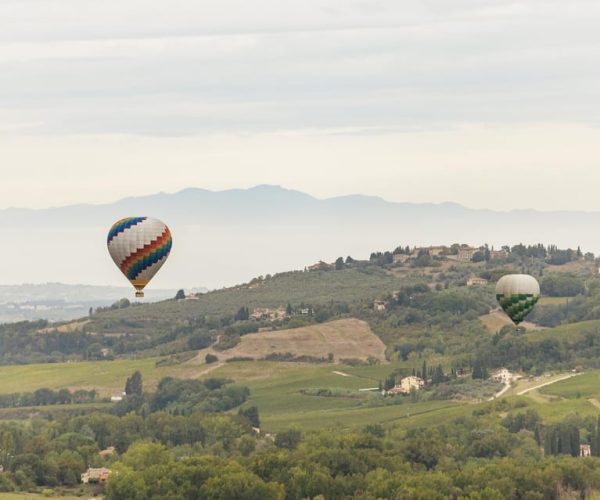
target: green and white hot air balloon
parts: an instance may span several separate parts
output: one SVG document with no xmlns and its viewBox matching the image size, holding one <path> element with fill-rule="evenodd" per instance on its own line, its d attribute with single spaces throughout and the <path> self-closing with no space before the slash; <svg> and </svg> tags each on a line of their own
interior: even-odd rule
<svg viewBox="0 0 600 500">
<path fill-rule="evenodd" d="M 519 325 L 531 311 L 540 298 L 540 287 L 538 282 L 533 276 L 522 274 L 504 275 L 496 284 L 496 297 L 501 307 L 516 325 Z"/>
</svg>

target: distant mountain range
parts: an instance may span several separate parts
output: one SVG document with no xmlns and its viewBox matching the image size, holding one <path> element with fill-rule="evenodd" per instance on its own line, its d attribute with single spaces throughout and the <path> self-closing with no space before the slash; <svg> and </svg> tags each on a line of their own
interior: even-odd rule
<svg viewBox="0 0 600 500">
<path fill-rule="evenodd" d="M 475 244 L 553 243 L 563 246 L 580 247 L 589 251 L 600 251 L 600 212 L 545 212 L 526 210 L 503 212 L 469 209 L 454 203 L 431 204 L 393 203 L 376 197 L 356 195 L 322 199 L 276 186 L 261 185 L 250 189 L 238 189 L 215 192 L 202 189 L 187 189 L 176 193 L 127 198 L 111 204 L 97 205 L 77 205 L 39 210 L 15 208 L 0 210 L 3 244 L 0 253 L 0 283 L 46 282 L 51 281 L 113 285 L 127 284 L 108 256 L 105 240 L 108 229 L 116 219 L 131 215 L 152 215 L 165 221 L 173 231 L 174 245 L 171 257 L 149 288 L 175 289 L 199 284 L 213 288 L 244 282 L 258 275 L 302 268 L 320 259 L 332 261 L 340 255 L 366 259 L 371 251 L 392 249 L 399 245 L 422 245 L 457 242 Z"/>
</svg>

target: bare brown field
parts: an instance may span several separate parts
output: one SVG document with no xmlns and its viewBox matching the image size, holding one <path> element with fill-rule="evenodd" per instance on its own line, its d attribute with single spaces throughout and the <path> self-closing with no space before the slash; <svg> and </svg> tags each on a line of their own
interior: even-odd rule
<svg viewBox="0 0 600 500">
<path fill-rule="evenodd" d="M 575 272 L 585 270 L 590 270 L 594 273 L 596 271 L 594 262 L 583 260 L 577 260 L 579 261 L 574 261 L 561 265 L 547 265 L 547 272 L 554 272 L 558 273 L 565 272 Z"/>
<path fill-rule="evenodd" d="M 542 305 L 562 305 L 567 303 L 572 297 L 558 297 L 544 296 L 540 298 L 539 304 Z"/>
<path fill-rule="evenodd" d="M 367 323 L 358 319 L 349 318 L 301 328 L 251 334 L 242 337 L 240 344 L 226 351 L 219 352 L 208 349 L 200 351 L 197 359 L 203 360 L 208 351 L 216 354 L 221 361 L 235 357 L 247 357 L 255 359 L 261 359 L 271 353 L 290 353 L 296 356 L 302 356 L 327 357 L 328 353 L 332 353 L 337 363 L 342 359 L 354 358 L 363 360 L 372 357 L 385 364 L 385 345 L 371 330 Z"/>
<path fill-rule="evenodd" d="M 509 325 L 513 325 L 513 322 L 501 310 L 497 309 L 486 315 L 478 317 L 480 320 L 488 330 L 491 333 L 495 333 L 504 326 Z M 525 321 L 518 325 L 529 331 L 541 330 L 544 328 L 534 323 Z"/>
</svg>

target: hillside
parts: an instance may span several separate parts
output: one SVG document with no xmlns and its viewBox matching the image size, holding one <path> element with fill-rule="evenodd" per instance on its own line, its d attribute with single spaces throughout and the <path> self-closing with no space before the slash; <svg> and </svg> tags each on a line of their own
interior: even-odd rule
<svg viewBox="0 0 600 500">
<path fill-rule="evenodd" d="M 197 300 L 167 301 L 155 304 L 144 304 L 130 308 L 104 312 L 97 316 L 96 321 L 116 321 L 169 322 L 188 319 L 203 315 L 233 315 L 242 305 L 252 309 L 258 307 L 276 308 L 288 304 L 299 305 L 303 303 L 320 304 L 330 302 L 353 302 L 370 301 L 382 295 L 388 294 L 401 285 L 414 283 L 420 279 L 417 273 L 399 278 L 395 276 L 387 270 L 376 266 L 363 265 L 338 271 L 288 272 L 253 280 L 246 284 L 213 291 L 199 296 Z"/>
<path fill-rule="evenodd" d="M 133 471 L 145 457 L 164 457 L 165 471 L 188 466 L 197 471 L 225 457 L 245 483 L 250 480 L 285 484 L 286 496 L 314 497 L 325 491 L 337 499 L 341 481 L 350 481 L 347 491 L 357 491 L 356 480 L 373 462 L 393 464 L 399 478 L 418 474 L 419 490 L 433 477 L 455 482 L 466 496 L 495 484 L 490 498 L 510 498 L 514 488 L 528 488 L 533 469 L 550 468 L 555 482 L 567 485 L 574 467 L 579 472 L 571 491 L 591 491 L 595 481 L 581 479 L 595 462 L 575 458 L 587 444 L 600 457 L 598 418 L 598 358 L 600 354 L 600 283 L 593 258 L 570 252 L 536 246 L 495 253 L 480 249 L 478 262 L 458 262 L 458 247 L 433 256 L 425 249 L 373 252 L 368 261 L 345 260 L 313 270 L 260 277 L 242 285 L 153 304 L 135 305 L 123 299 L 80 320 L 54 324 L 43 321 L 0 325 L 0 377 L 0 433 L 4 440 L 15 435 L 17 461 L 6 477 L 14 489 L 33 474 L 32 462 L 43 485 L 75 485 L 86 464 L 105 465 L 153 484 L 154 466 Z M 536 275 L 546 295 L 523 328 L 515 328 L 497 308 L 493 283 L 505 273 L 523 270 Z M 399 496 L 401 490 L 383 489 L 377 468 L 360 478 L 361 485 L 370 480 L 372 498 Z M 485 477 L 478 486 L 463 486 L 468 473 L 488 466 L 490 478 L 498 477 L 498 467 L 508 467 L 499 483 Z M 109 478 L 108 489 L 119 483 L 119 498 L 132 498 L 131 486 L 120 474 Z M 493 378 L 502 366 L 511 372 L 511 386 Z M 301 486 L 306 476 L 323 478 L 317 488 Z M 115 447 L 115 457 L 100 460 L 99 451 Z M 74 477 L 53 478 L 53 471 L 72 470 Z M 447 462 L 460 466 L 460 477 L 445 469 Z M 44 442 L 39 458 L 27 451 Z M 220 478 L 229 474 L 220 464 L 213 473 Z M 413 490 L 407 482 L 400 495 L 410 497 Z M 564 479 L 556 479 L 557 464 L 562 464 Z M 457 486 L 446 490 L 448 499 L 459 490 Z M 283 466 L 286 476 L 272 480 Z M 436 499 L 437 486 L 425 496 Z M 540 492 L 547 480 L 530 489 Z"/>
<path fill-rule="evenodd" d="M 239 344 L 234 347 L 223 352 L 211 349 L 199 351 L 198 359 L 202 361 L 208 352 L 218 356 L 221 361 L 234 358 L 250 358 L 259 360 L 274 354 L 284 355 L 289 354 L 295 357 L 327 358 L 331 353 L 332 361 L 339 362 L 345 359 L 357 359 L 365 361 L 369 359 L 382 363 L 386 363 L 385 352 L 386 347 L 379 338 L 375 336 L 366 322 L 353 319 L 343 319 L 317 325 L 270 332 L 266 331 L 243 336 Z"/>
</svg>

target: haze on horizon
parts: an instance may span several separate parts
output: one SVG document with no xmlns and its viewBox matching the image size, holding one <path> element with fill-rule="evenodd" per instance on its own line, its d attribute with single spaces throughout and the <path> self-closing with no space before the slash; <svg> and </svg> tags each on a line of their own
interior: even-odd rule
<svg viewBox="0 0 600 500">
<path fill-rule="evenodd" d="M 428 202 L 453 201 L 469 207 L 507 210 L 519 208 L 600 210 L 598 195 L 600 145 L 599 110 L 600 5 L 594 1 L 434 0 L 407 3 L 385 0 L 277 2 L 273 0 L 165 1 L 8 0 L 0 3 L 0 206 L 41 207 L 110 202 L 123 197 L 198 187 L 216 190 L 274 183 L 322 198 L 353 193 L 376 195 L 391 201 Z"/>
</svg>

